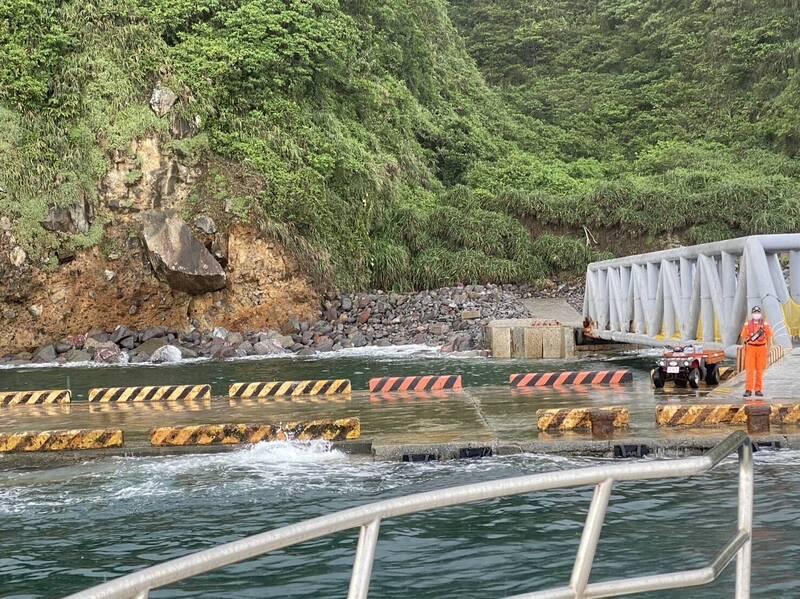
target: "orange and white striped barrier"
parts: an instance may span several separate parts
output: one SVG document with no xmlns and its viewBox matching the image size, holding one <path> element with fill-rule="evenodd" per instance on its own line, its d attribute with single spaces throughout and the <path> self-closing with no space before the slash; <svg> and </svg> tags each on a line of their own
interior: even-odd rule
<svg viewBox="0 0 800 599">
<path fill-rule="evenodd" d="M 511 374 L 509 382 L 512 387 L 546 387 L 568 385 L 614 385 L 632 382 L 633 378 L 632 372 L 628 370 L 618 370 L 616 371 L 573 371 L 542 373 Z"/>
<path fill-rule="evenodd" d="M 430 375 L 428 376 L 394 377 L 374 378 L 369 381 L 369 388 L 370 392 L 394 392 L 455 390 L 462 389 L 462 379 L 460 375 L 446 375 L 442 376 Z"/>
</svg>

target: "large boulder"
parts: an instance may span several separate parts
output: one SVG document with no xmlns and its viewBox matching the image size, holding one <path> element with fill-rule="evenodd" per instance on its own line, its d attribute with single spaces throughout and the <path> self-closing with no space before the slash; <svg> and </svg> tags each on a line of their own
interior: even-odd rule
<svg viewBox="0 0 800 599">
<path fill-rule="evenodd" d="M 181 346 L 176 346 L 180 352 L 182 359 L 193 359 L 198 357 L 198 353 L 192 349 Z"/>
<path fill-rule="evenodd" d="M 163 327 L 149 327 L 142 332 L 139 337 L 141 342 L 145 342 L 151 339 L 157 338 L 166 337 L 167 333 L 166 329 Z"/>
<path fill-rule="evenodd" d="M 174 289 L 192 294 L 199 294 L 222 289 L 226 284 L 226 276 L 224 270 L 203 244 L 194 237 L 190 229 L 177 213 L 170 211 L 152 211 L 142 215 L 143 224 L 142 237 L 151 264 L 157 276 L 166 282 Z"/>
<path fill-rule="evenodd" d="M 148 359 L 159 349 L 167 345 L 167 340 L 162 337 L 148 339 L 133 349 L 130 353 L 132 357 L 144 356 Z"/>
<path fill-rule="evenodd" d="M 121 344 L 122 341 L 128 338 L 135 338 L 139 334 L 135 331 L 123 325 L 118 325 L 114 330 L 111 335 L 110 340 L 117 344 Z"/>
<path fill-rule="evenodd" d="M 94 356 L 94 361 L 98 363 L 113 364 L 127 364 L 129 360 L 128 355 L 120 350 L 113 342 L 106 342 L 109 344 L 106 347 L 98 348 Z"/>
<path fill-rule="evenodd" d="M 180 362 L 182 358 L 182 353 L 179 348 L 171 345 L 165 345 L 154 351 L 150 357 L 150 362 L 158 364 L 161 363 L 173 363 Z"/>
<path fill-rule="evenodd" d="M 279 354 L 283 354 L 287 351 L 282 347 L 273 339 L 269 339 L 256 342 L 253 346 L 254 354 L 261 356 Z"/>
<path fill-rule="evenodd" d="M 291 336 L 283 335 L 276 331 L 267 331 L 256 334 L 257 341 L 264 342 L 272 342 L 282 348 L 287 349 L 293 345 L 294 341 Z"/>
<path fill-rule="evenodd" d="M 165 86 L 158 86 L 152 90 L 150 101 L 151 108 L 158 117 L 162 117 L 169 113 L 177 99 L 177 95 L 169 88 Z"/>
<path fill-rule="evenodd" d="M 73 349 L 65 354 L 65 361 L 71 363 L 87 362 L 91 360 L 92 356 L 87 352 L 77 349 Z"/>
<path fill-rule="evenodd" d="M 106 348 L 116 348 L 116 344 L 107 339 L 103 339 L 99 334 L 96 336 L 87 336 L 83 348 L 88 351 L 96 353 L 98 350 Z"/>
<path fill-rule="evenodd" d="M 39 363 L 50 363 L 55 361 L 57 353 L 53 344 L 50 344 L 43 346 L 35 353 L 33 357 L 33 361 Z"/>
</svg>

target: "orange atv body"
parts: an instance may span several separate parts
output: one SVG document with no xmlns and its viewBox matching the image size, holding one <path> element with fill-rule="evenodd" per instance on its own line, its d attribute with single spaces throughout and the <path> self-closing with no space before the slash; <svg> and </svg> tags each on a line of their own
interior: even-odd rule
<svg viewBox="0 0 800 599">
<path fill-rule="evenodd" d="M 703 379 L 708 385 L 717 385 L 720 381 L 719 365 L 725 360 L 724 351 L 714 350 L 702 350 L 695 346 L 689 346 L 685 348 L 676 348 L 666 351 L 658 361 L 655 367 L 651 372 L 651 380 L 656 388 L 663 388 L 667 381 L 672 380 L 676 386 L 684 387 L 688 384 L 691 388 L 698 388 Z"/>
</svg>

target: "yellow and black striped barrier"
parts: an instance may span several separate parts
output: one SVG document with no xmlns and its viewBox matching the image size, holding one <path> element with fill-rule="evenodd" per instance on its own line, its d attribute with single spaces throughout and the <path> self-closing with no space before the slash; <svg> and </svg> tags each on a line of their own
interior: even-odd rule
<svg viewBox="0 0 800 599">
<path fill-rule="evenodd" d="M 736 373 L 735 367 L 725 366 L 718 368 L 720 379 L 720 381 L 726 381 L 734 377 Z"/>
<path fill-rule="evenodd" d="M 156 428 L 151 430 L 150 441 L 152 446 L 176 446 L 250 444 L 266 441 L 285 441 L 289 440 L 306 441 L 318 440 L 335 441 L 351 440 L 360 438 L 360 420 L 356 418 L 345 418 L 336 420 L 317 420 L 302 422 L 293 422 L 277 424 L 222 424 Z"/>
<path fill-rule="evenodd" d="M 668 427 L 691 426 L 699 427 L 704 426 L 743 426 L 747 424 L 746 405 L 768 405 L 770 409 L 770 423 L 781 425 L 800 425 L 800 404 L 768 404 L 752 402 L 748 404 L 709 404 L 687 405 L 672 405 L 658 406 L 656 410 L 656 422 L 658 426 Z"/>
<path fill-rule="evenodd" d="M 771 345 L 769 349 L 768 358 L 768 366 L 771 366 L 783 359 L 787 352 L 786 348 L 778 345 Z M 737 348 L 736 365 L 736 373 L 745 371 L 745 362 L 746 346 L 740 346 Z"/>
<path fill-rule="evenodd" d="M 747 419 L 744 404 L 700 404 L 696 405 L 662 405 L 656 407 L 656 423 L 658 427 L 701 426 L 738 425 L 746 425 Z"/>
<path fill-rule="evenodd" d="M 123 433 L 121 429 L 100 429 L 96 430 L 65 430 L 13 433 L 0 434 L 0 453 L 23 452 L 37 452 L 102 449 L 122 447 L 124 442 Z"/>
<path fill-rule="evenodd" d="M 283 396 L 316 395 L 330 395 L 351 393 L 351 381 L 347 379 L 333 379 L 327 380 L 281 381 L 264 382 L 236 383 L 229 387 L 229 398 L 249 398 L 254 397 L 259 398 Z"/>
<path fill-rule="evenodd" d="M 770 420 L 773 424 L 788 424 L 795 425 L 800 424 L 800 404 L 770 404 L 771 411 Z"/>
<path fill-rule="evenodd" d="M 134 387 L 94 388 L 89 390 L 88 398 L 90 402 L 108 403 L 115 402 L 128 402 L 183 401 L 189 400 L 211 399 L 211 385 L 201 385 L 150 386 Z"/>
<path fill-rule="evenodd" d="M 591 410 L 609 411 L 615 413 L 614 428 L 626 428 L 629 423 L 629 410 L 619 407 L 586 408 L 567 408 L 541 409 L 536 411 L 537 423 L 537 428 L 542 431 L 563 430 L 591 430 Z"/>
<path fill-rule="evenodd" d="M 71 399 L 71 390 L 59 390 L 10 391 L 0 392 L 0 406 L 32 405 L 53 404 L 61 404 L 70 403 Z"/>
</svg>

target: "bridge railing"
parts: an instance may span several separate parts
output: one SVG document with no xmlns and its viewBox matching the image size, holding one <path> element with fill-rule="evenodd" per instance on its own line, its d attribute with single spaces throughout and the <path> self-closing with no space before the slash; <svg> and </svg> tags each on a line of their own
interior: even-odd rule
<svg viewBox="0 0 800 599">
<path fill-rule="evenodd" d="M 651 345 L 698 342 L 707 347 L 726 349 L 733 355 L 741 329 L 751 308 L 759 304 L 775 330 L 774 344 L 792 347 L 792 337 L 800 334 L 800 234 L 753 236 L 590 263 L 587 269 L 583 313 L 593 326 L 592 335 L 602 338 Z M 784 265 L 788 265 L 789 277 L 785 275 Z"/>
<path fill-rule="evenodd" d="M 594 491 L 568 586 L 518 595 L 512 599 L 575 599 L 618 596 L 627 594 L 704 585 L 716 579 L 729 562 L 736 558 L 736 599 L 747 599 L 750 594 L 753 481 L 752 448 L 750 438 L 738 430 L 702 456 L 671 460 L 641 461 L 552 472 L 490 481 L 405 496 L 349 509 L 249 537 L 153 566 L 72 595 L 67 599 L 146 599 L 150 591 L 244 560 L 253 558 L 269 552 L 354 528 L 360 530 L 348 595 L 348 599 L 365 599 L 368 593 L 381 522 L 390 518 L 477 501 L 554 489 L 594 485 Z M 738 452 L 739 464 L 738 493 L 738 515 L 735 533 L 713 560 L 704 567 L 593 583 L 588 582 L 613 486 L 616 482 L 687 477 L 706 473 L 733 452 Z"/>
</svg>

